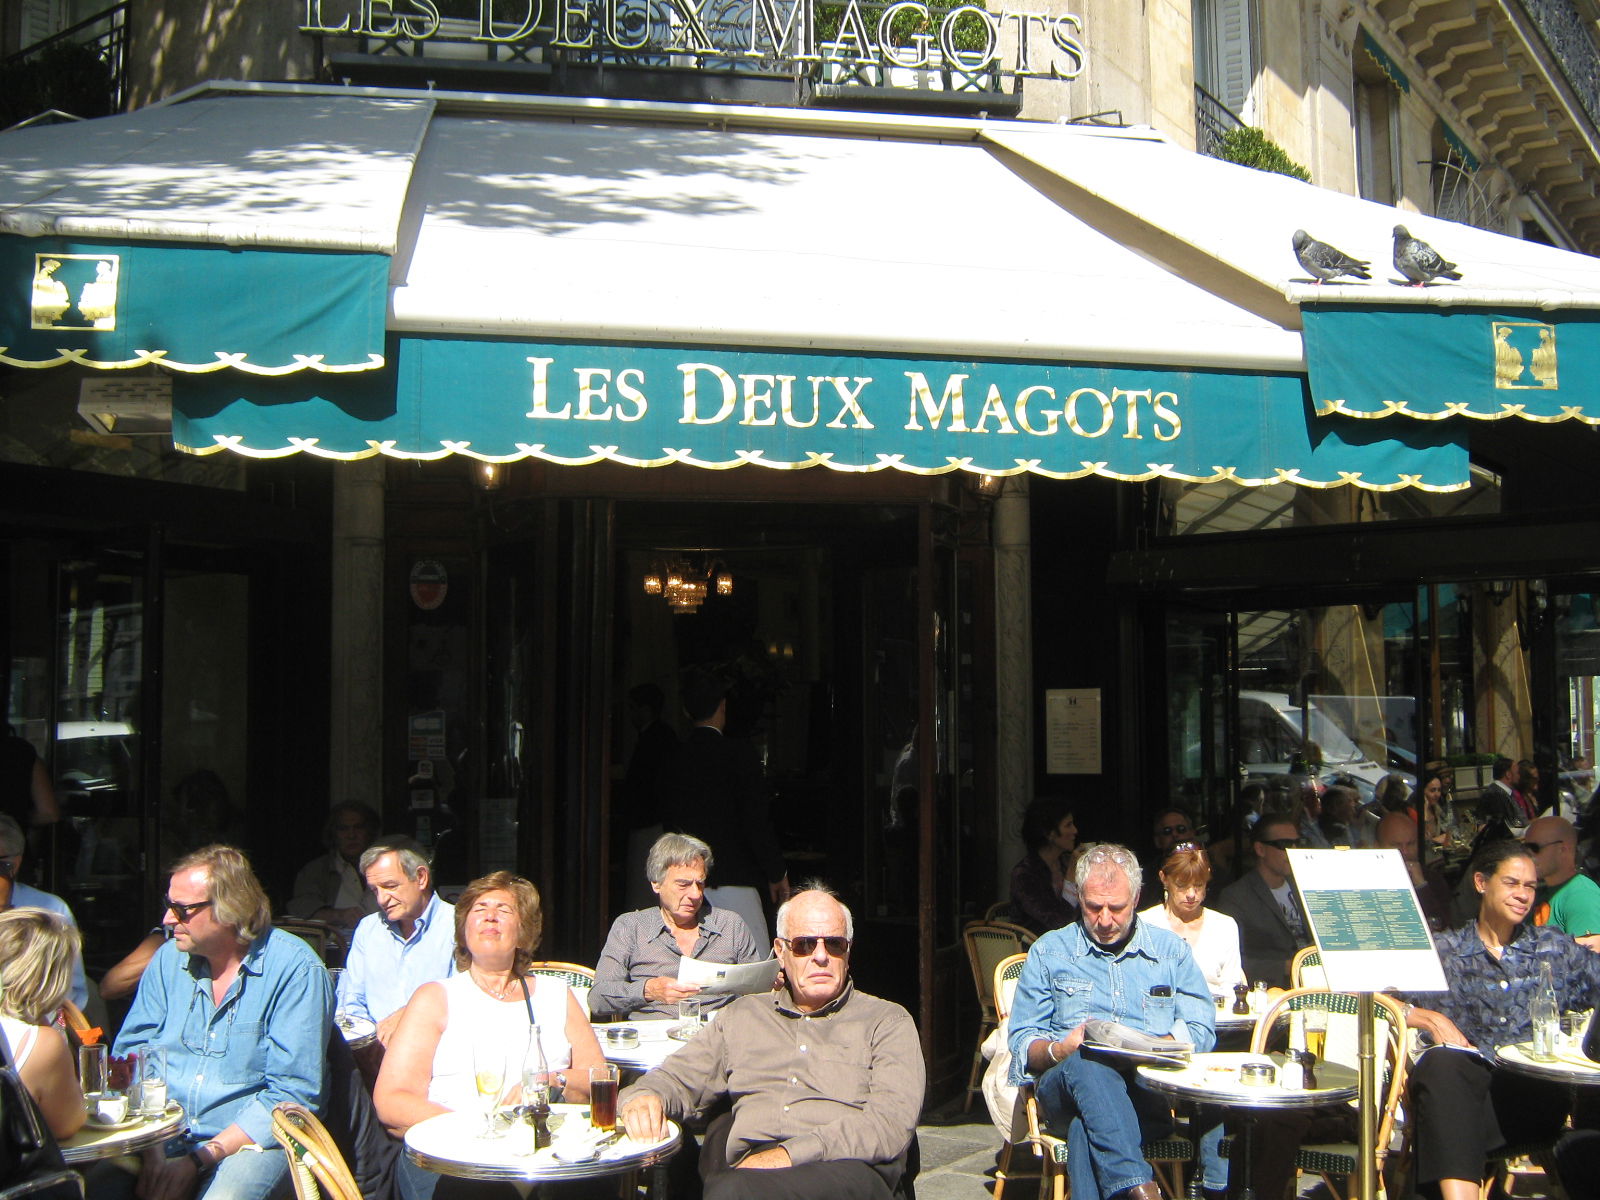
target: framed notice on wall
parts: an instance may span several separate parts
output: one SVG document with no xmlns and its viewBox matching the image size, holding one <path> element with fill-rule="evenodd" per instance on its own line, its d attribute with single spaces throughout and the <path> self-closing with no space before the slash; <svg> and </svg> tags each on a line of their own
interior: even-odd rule
<svg viewBox="0 0 1600 1200">
<path fill-rule="evenodd" d="M 1340 991 L 1380 991 L 1390 988 L 1412 991 L 1447 991 L 1445 978 L 1425 919 L 1401 856 L 1396 850 L 1293 850 L 1288 851 L 1291 869 L 1320 954 L 1329 988 Z"/>
<path fill-rule="evenodd" d="M 1046 694 L 1046 771 L 1050 774 L 1100 774 L 1102 770 L 1101 749 L 1101 688 L 1081 689 L 1047 689 Z"/>
</svg>

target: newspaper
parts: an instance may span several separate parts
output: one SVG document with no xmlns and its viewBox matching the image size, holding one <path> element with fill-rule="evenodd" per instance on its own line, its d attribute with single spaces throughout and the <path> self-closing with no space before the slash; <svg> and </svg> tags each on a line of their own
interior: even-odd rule
<svg viewBox="0 0 1600 1200">
<path fill-rule="evenodd" d="M 685 955 L 680 961 L 677 977 L 679 983 L 696 985 L 705 993 L 759 994 L 773 989 L 779 968 L 776 957 L 756 963 L 732 964 L 705 962 Z"/>
<path fill-rule="evenodd" d="M 1113 1021 L 1094 1019 L 1085 1022 L 1083 1045 L 1086 1049 L 1106 1051 L 1123 1051 L 1169 1059 L 1183 1060 L 1193 1054 L 1194 1044 L 1150 1035 Z"/>
</svg>

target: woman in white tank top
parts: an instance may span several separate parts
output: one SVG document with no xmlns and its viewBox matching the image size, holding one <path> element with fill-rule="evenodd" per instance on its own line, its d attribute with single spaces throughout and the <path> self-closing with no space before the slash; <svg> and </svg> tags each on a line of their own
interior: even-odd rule
<svg viewBox="0 0 1600 1200">
<path fill-rule="evenodd" d="M 85 1124 L 86 1112 L 66 1038 L 51 1024 L 70 992 L 72 963 L 77 959 L 80 941 L 78 930 L 53 912 L 27 907 L 0 911 L 0 1024 L 22 1081 L 38 1104 L 47 1125 L 57 1138 L 69 1137 Z"/>
<path fill-rule="evenodd" d="M 501 1047 L 506 1065 L 507 1090 L 519 1079 L 531 1027 L 536 1026 L 550 1071 L 566 1073 L 565 1099 L 578 1102 L 588 1099 L 588 1068 L 605 1062 L 585 1009 L 564 982 L 526 973 L 543 930 L 539 897 L 533 883 L 507 872 L 496 872 L 471 883 L 456 902 L 456 974 L 445 981 L 426 984 L 413 995 L 387 1048 L 373 1096 L 381 1120 L 397 1137 L 421 1120 L 445 1111 L 474 1110 L 481 1104 L 474 1086 L 474 1050 L 486 1045 Z"/>
</svg>

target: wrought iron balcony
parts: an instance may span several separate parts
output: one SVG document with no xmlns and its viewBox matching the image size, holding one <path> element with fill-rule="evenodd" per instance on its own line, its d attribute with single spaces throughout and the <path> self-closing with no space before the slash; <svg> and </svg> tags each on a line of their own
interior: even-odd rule
<svg viewBox="0 0 1600 1200">
<path fill-rule="evenodd" d="M 1229 129 L 1241 127 L 1246 123 L 1222 102 L 1198 83 L 1195 87 L 1196 132 L 1196 148 L 1199 153 L 1217 157 L 1223 137 Z"/>
<path fill-rule="evenodd" d="M 125 105 L 127 84 L 126 43 L 129 0 L 118 3 L 0 61 L 0 130 L 55 110 L 80 118 L 103 116 L 121 111 Z"/>
<path fill-rule="evenodd" d="M 1600 50 L 1596 44 L 1592 24 L 1586 21 L 1572 0 L 1516 0 L 1517 4 L 1532 22 L 1577 98 L 1591 124 L 1600 127 Z"/>
</svg>

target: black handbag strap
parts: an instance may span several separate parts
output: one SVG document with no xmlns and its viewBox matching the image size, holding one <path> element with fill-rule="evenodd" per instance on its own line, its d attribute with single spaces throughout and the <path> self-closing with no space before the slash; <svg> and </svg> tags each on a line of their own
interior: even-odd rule
<svg viewBox="0 0 1600 1200">
<path fill-rule="evenodd" d="M 535 1020 L 531 1004 L 531 998 L 526 975 L 519 976 L 522 993 L 526 1008 L 530 1026 L 534 1026 L 538 1023 Z"/>
</svg>

